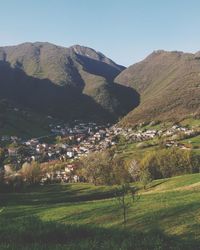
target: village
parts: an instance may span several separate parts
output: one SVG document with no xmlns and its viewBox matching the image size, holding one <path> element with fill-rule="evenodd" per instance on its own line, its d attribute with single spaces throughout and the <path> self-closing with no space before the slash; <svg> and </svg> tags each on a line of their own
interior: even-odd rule
<svg viewBox="0 0 200 250">
<path fill-rule="evenodd" d="M 96 123 L 92 122 L 87 123 L 85 122 L 76 121 L 72 126 L 65 124 L 49 124 L 49 127 L 52 134 L 38 138 L 32 138 L 27 141 L 15 136 L 7 136 L 5 135 L 1 137 L 1 143 L 10 142 L 9 146 L 4 148 L 5 152 L 5 170 L 10 165 L 14 166 L 18 170 L 25 162 L 29 163 L 33 161 L 41 163 L 57 161 L 68 162 L 62 170 L 51 171 L 45 174 L 45 175 L 42 179 L 42 183 L 53 181 L 76 182 L 81 180 L 75 173 L 76 166 L 73 162 L 87 155 L 92 152 L 101 151 L 111 147 L 119 143 L 120 138 L 124 138 L 126 144 L 127 143 L 142 142 L 151 140 L 155 138 L 171 138 L 164 143 L 166 147 L 176 146 L 186 150 L 185 146 L 177 142 L 177 137 L 180 133 L 186 136 L 192 136 L 195 132 L 194 130 L 178 125 L 174 125 L 170 128 L 166 129 L 145 129 L 140 126 L 138 129 L 128 128 L 122 128 L 116 125 L 111 126 L 110 124 L 100 125 Z M 44 142 L 50 138 L 54 142 Z"/>
</svg>

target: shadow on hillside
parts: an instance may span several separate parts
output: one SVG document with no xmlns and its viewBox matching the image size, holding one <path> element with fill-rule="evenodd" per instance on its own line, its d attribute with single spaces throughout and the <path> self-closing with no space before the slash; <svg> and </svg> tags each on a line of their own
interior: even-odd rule
<svg viewBox="0 0 200 250">
<path fill-rule="evenodd" d="M 76 55 L 80 63 L 84 66 L 84 70 L 90 73 L 91 74 L 102 76 L 107 80 L 110 84 L 105 87 L 107 87 L 110 94 L 117 98 L 117 100 L 120 104 L 120 112 L 116 114 L 120 117 L 125 115 L 139 105 L 140 101 L 140 95 L 137 91 L 132 88 L 119 83 L 119 84 L 114 82 L 114 80 L 121 72 L 121 71 L 126 68 L 122 66 L 118 66 L 118 68 L 116 68 L 112 66 L 107 63 L 95 60 L 91 58 L 80 55 L 76 54 L 78 55 Z"/>
<path fill-rule="evenodd" d="M 0 193 L 1 198 L 0 201 L 0 205 L 4 206 L 17 204 L 20 205 L 28 205 L 49 204 L 72 202 L 88 201 L 105 199 L 107 198 L 111 198 L 115 195 L 113 190 L 104 191 L 95 189 L 88 189 L 87 187 L 83 187 L 75 189 L 71 189 L 71 184 L 61 185 L 60 184 L 56 185 L 52 184 L 52 185 L 45 186 L 41 188 L 41 186 L 36 187 L 28 189 L 26 188 L 24 193 L 22 189 L 21 192 L 15 192 Z"/>
<path fill-rule="evenodd" d="M 120 66 L 117 68 L 116 68 L 111 65 L 110 65 L 107 63 L 100 61 L 84 56 L 77 54 L 76 55 L 76 56 L 79 62 L 80 63 L 82 64 L 84 68 L 83 69 L 91 74 L 97 75 L 105 77 L 108 81 L 113 81 L 116 76 L 121 72 L 121 70 L 125 69 L 125 67 L 121 66 Z"/>
<path fill-rule="evenodd" d="M 127 230 L 122 228 L 120 229 L 112 228 L 108 229 L 94 225 L 90 225 L 66 224 L 55 222 L 46 222 L 42 221 L 35 216 L 14 219 L 0 218 L 0 248 L 3 249 L 2 245 L 14 249 L 21 249 L 25 248 L 30 249 L 104 249 L 115 250 L 119 249 L 123 250 L 134 249 L 150 249 L 167 249 L 165 250 L 174 249 L 199 249 L 199 242 L 192 237 L 188 243 L 187 238 L 185 240 L 177 237 L 171 237 L 166 234 L 159 228 L 147 232 L 143 232 L 135 230 Z"/>
<path fill-rule="evenodd" d="M 112 93 L 118 98 L 117 99 L 121 105 L 121 113 L 117 114 L 120 116 L 120 115 L 123 116 L 127 114 L 127 113 L 131 111 L 135 108 L 140 104 L 140 95 L 137 91 L 130 87 L 125 86 L 117 83 L 112 83 L 114 84 L 109 85 L 110 91 Z"/>
<path fill-rule="evenodd" d="M 0 98 L 7 99 L 18 104 L 29 108 L 40 113 L 50 114 L 58 118 L 71 120 L 80 119 L 85 120 L 108 121 L 115 121 L 119 116 L 129 112 L 138 102 L 138 97 L 133 89 L 129 89 L 124 86 L 118 87 L 115 83 L 111 86 L 114 95 L 117 99 L 120 105 L 116 110 L 116 114 L 110 111 L 99 104 L 91 97 L 82 93 L 78 87 L 60 86 L 52 82 L 48 79 L 41 79 L 29 76 L 19 67 L 12 68 L 9 63 L 2 61 L 0 63 Z"/>
<path fill-rule="evenodd" d="M 152 189 L 153 188 L 154 188 L 161 185 L 162 184 L 168 181 L 169 180 L 162 180 L 154 184 L 150 184 L 150 185 L 147 189 L 147 191 Z"/>
<path fill-rule="evenodd" d="M 12 68 L 9 63 L 5 62 L 0 62 L 0 97 L 3 98 L 8 99 L 23 106 L 30 108 L 38 112 L 43 113 L 50 114 L 60 118 L 77 119 L 88 119 L 92 116 L 95 120 L 97 112 L 102 119 L 109 119 L 110 114 L 99 105 L 90 97 L 83 94 L 76 87 L 59 86 L 47 79 L 41 79 L 32 77 L 27 75 L 24 71 L 19 68 Z"/>
</svg>

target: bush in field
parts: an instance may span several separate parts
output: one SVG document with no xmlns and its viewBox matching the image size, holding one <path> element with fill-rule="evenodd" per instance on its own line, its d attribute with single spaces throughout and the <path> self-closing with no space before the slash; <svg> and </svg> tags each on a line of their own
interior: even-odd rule
<svg viewBox="0 0 200 250">
<path fill-rule="evenodd" d="M 176 148 L 172 148 L 168 149 L 163 149 L 151 152 L 146 153 L 141 161 L 141 175 L 145 175 L 144 172 L 149 171 L 151 178 L 154 179 L 165 178 L 183 174 L 190 173 L 198 172 L 199 171 L 199 167 L 198 166 L 200 161 L 199 157 L 193 155 L 190 150 L 183 150 Z"/>
<path fill-rule="evenodd" d="M 144 168 L 142 172 L 141 170 L 140 181 L 142 182 L 144 190 L 145 189 L 146 189 L 149 183 L 150 184 L 152 182 L 152 178 L 151 174 L 147 168 L 145 170 Z"/>
<path fill-rule="evenodd" d="M 15 173 L 11 174 L 13 175 L 6 176 L 4 177 L 4 181 L 8 188 L 9 187 L 12 191 L 16 191 L 20 189 L 23 185 L 23 180 L 22 176 L 18 173 L 17 172 Z"/>
<path fill-rule="evenodd" d="M 3 169 L 0 168 L 0 186 L 2 186 L 4 182 L 4 173 Z"/>
<path fill-rule="evenodd" d="M 127 140 L 125 136 L 121 135 L 117 135 L 115 138 L 115 140 L 116 140 L 118 144 L 120 144 L 124 145 L 125 144 Z"/>
<path fill-rule="evenodd" d="M 149 183 L 154 179 L 166 178 L 178 175 L 189 173 L 194 173 L 199 172 L 200 157 L 192 154 L 190 150 L 185 150 L 174 147 L 166 149 L 165 148 L 154 151 L 149 151 L 145 153 L 143 157 L 140 161 L 133 159 L 128 163 L 126 161 L 123 157 L 117 156 L 114 151 L 95 152 L 90 154 L 86 157 L 82 159 L 80 163 L 81 167 L 79 172 L 79 176 L 81 176 L 88 182 L 93 183 L 96 185 L 100 185 L 107 184 L 105 185 L 121 184 L 140 180 L 146 188 Z"/>
<path fill-rule="evenodd" d="M 192 173 L 192 159 L 191 154 L 189 150 L 182 150 L 175 148 L 171 148 L 173 149 L 166 149 L 159 151 L 159 153 L 157 155 L 157 162 L 163 177 L 170 177 L 175 175 L 179 175 L 187 173 Z"/>
<path fill-rule="evenodd" d="M 5 159 L 6 152 L 5 149 L 1 148 L 0 149 L 0 170 L 3 166 L 3 163 Z"/>
<path fill-rule="evenodd" d="M 139 161 L 135 159 L 132 159 L 129 163 L 127 167 L 128 173 L 130 174 L 132 181 L 138 181 L 140 178 L 141 165 Z"/>
<path fill-rule="evenodd" d="M 81 160 L 81 168 L 79 172 L 79 176 L 80 175 L 87 181 L 92 183 L 96 185 L 104 185 L 102 184 L 110 185 L 124 183 L 131 180 L 130 179 L 131 177 L 127 169 L 127 167 L 125 161 L 121 158 L 116 157 L 113 152 L 109 151 L 106 151 L 102 152 L 95 152 L 90 154 L 86 157 Z"/>
<path fill-rule="evenodd" d="M 151 179 L 157 179 L 162 177 L 162 174 L 159 167 L 158 168 L 157 156 L 157 152 L 155 151 L 151 152 L 147 152 L 144 156 L 141 161 L 141 171 L 140 175 L 143 176 L 144 175 L 150 174 Z"/>
<path fill-rule="evenodd" d="M 29 184 L 35 184 L 39 183 L 42 177 L 42 173 L 39 163 L 32 161 L 34 162 L 28 163 L 24 163 L 22 166 L 21 170 L 19 171 L 23 178 L 24 182 L 28 183 Z"/>
<path fill-rule="evenodd" d="M 2 171 L 0 175 L 1 175 L 1 183 L 4 188 L 15 191 L 22 187 L 23 183 L 23 180 L 21 174 L 14 170 L 13 171 L 13 167 L 9 165 L 5 165 L 7 166 L 4 166 L 4 170 Z"/>
<path fill-rule="evenodd" d="M 192 154 L 191 157 L 192 164 L 191 165 L 192 169 L 192 173 L 199 173 L 200 171 L 200 155 L 198 154 Z"/>
<path fill-rule="evenodd" d="M 87 181 L 92 183 L 96 185 L 107 183 L 105 184 L 110 184 L 111 180 L 110 177 L 110 169 L 111 167 L 110 162 L 111 160 L 109 155 L 107 152 L 97 153 L 99 152 L 95 152 L 90 154 L 81 161 L 81 169 L 79 174 L 84 177 Z"/>
<path fill-rule="evenodd" d="M 119 157 L 114 157 L 114 158 L 111 162 L 111 168 L 112 184 L 123 184 L 131 181 L 132 179 L 129 171 L 128 170 L 129 165 L 126 162 L 123 158 Z"/>
</svg>

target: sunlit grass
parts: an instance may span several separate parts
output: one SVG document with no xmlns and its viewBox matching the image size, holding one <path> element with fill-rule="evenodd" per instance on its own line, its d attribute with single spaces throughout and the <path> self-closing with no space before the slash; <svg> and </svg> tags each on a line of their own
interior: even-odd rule
<svg viewBox="0 0 200 250">
<path fill-rule="evenodd" d="M 147 191 L 141 188 L 138 194 L 137 198 L 128 211 L 126 228 L 124 228 L 122 212 L 118 206 L 114 197 L 114 187 L 95 186 L 87 184 L 50 185 L 41 187 L 36 187 L 20 193 L 14 193 L 0 194 L 0 249 L 17 249 L 63 249 L 171 249 L 197 249 L 200 239 L 200 186 L 197 185 L 200 180 L 200 174 L 194 174 L 175 177 L 169 179 L 157 180 L 151 183 Z M 14 239 L 16 248 L 12 248 Z"/>
</svg>

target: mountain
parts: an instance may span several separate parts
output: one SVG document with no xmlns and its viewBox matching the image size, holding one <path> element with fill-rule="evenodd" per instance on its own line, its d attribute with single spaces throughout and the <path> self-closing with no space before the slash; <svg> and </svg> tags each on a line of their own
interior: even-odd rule
<svg viewBox="0 0 200 250">
<path fill-rule="evenodd" d="M 160 51 L 155 51 L 144 60 L 129 67 L 123 71 L 116 77 L 115 82 L 122 84 L 127 87 L 131 87 L 137 91 L 140 97 L 140 103 L 137 108 L 132 111 L 123 119 L 122 123 L 128 125 L 156 120 L 172 120 L 177 121 L 188 116 L 198 116 L 200 113 L 200 53 L 192 54 L 175 51 L 174 52 Z"/>
<path fill-rule="evenodd" d="M 16 103 L 14 106 L 6 100 L 1 100 L 0 103 L 0 137 L 4 135 L 16 136 L 16 135 L 23 139 L 28 138 L 38 137 L 51 134 L 50 133 L 49 123 L 50 124 L 57 124 L 58 121 L 53 119 L 53 118 L 35 113 L 30 110 L 26 109 L 23 108 L 25 107 L 16 106 Z M 1 141 L 0 143 L 1 145 L 5 143 Z"/>
<path fill-rule="evenodd" d="M 55 116 L 66 120 L 79 119 L 113 121 L 124 115 L 134 108 L 139 103 L 139 97 L 136 91 L 129 87 L 114 83 L 114 79 L 125 67 L 118 65 L 101 53 L 97 52 L 93 49 L 77 45 L 67 48 L 58 46 L 48 43 L 37 42 L 35 43 L 26 43 L 15 46 L 0 47 L 0 99 L 6 99 L 14 103 L 31 109 L 37 112 Z"/>
</svg>

